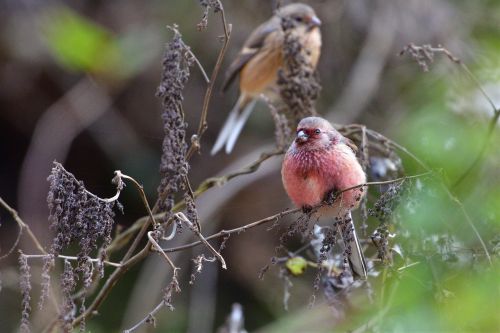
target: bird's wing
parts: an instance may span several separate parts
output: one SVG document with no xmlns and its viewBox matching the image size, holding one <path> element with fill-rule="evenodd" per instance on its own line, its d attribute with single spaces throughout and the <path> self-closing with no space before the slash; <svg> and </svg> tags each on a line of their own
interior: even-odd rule
<svg viewBox="0 0 500 333">
<path fill-rule="evenodd" d="M 343 143 L 349 147 L 354 153 L 356 155 L 358 151 L 358 148 L 354 142 L 348 138 L 344 137 L 343 136 L 342 143 Z"/>
<path fill-rule="evenodd" d="M 263 46 L 267 37 L 273 32 L 280 29 L 280 19 L 277 17 L 273 17 L 262 24 L 254 30 L 245 42 L 241 50 L 234 61 L 231 64 L 226 72 L 225 79 L 222 88 L 224 92 L 234 80 L 240 71 L 248 61 L 254 57 Z"/>
</svg>

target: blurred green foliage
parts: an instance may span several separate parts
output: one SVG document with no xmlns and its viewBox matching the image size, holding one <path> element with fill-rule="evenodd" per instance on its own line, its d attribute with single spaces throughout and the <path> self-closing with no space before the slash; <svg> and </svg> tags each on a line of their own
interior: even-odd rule
<svg viewBox="0 0 500 333">
<path fill-rule="evenodd" d="M 148 26 L 131 26 L 123 35 L 117 35 L 105 27 L 67 7 L 60 5 L 47 10 L 41 22 L 46 44 L 57 63 L 66 69 L 73 72 L 82 72 L 113 80 L 124 80 L 136 74 L 158 54 L 157 45 L 161 43 L 156 32 L 152 32 Z"/>
<path fill-rule="evenodd" d="M 117 71 L 118 65 L 122 62 L 120 58 L 121 56 L 116 39 L 110 31 L 94 22 L 87 19 L 81 15 L 65 7 L 59 6 L 50 10 L 43 21 L 43 29 L 46 35 L 48 47 L 58 62 L 69 70 L 95 73 L 110 72 Z"/>
</svg>

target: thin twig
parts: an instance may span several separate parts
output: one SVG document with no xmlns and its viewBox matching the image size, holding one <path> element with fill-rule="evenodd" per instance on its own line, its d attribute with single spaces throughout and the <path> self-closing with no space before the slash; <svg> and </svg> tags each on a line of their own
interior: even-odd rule
<svg viewBox="0 0 500 333">
<path fill-rule="evenodd" d="M 187 224 L 190 228 L 200 240 L 200 244 L 203 243 L 214 255 L 220 262 L 223 269 L 227 269 L 227 266 L 224 259 L 212 246 L 196 227 L 193 227 L 193 223 L 181 212 L 178 213 L 174 215 L 183 222 Z"/>
<path fill-rule="evenodd" d="M 154 215 L 151 209 L 142 185 L 138 183 L 135 179 L 129 176 L 124 174 L 119 170 L 118 170 L 114 172 L 117 176 L 118 177 L 123 178 L 129 180 L 135 185 L 138 190 L 140 194 L 141 200 L 142 200 L 144 205 L 147 210 L 150 220 L 154 223 L 152 224 L 157 225 Z"/>
<path fill-rule="evenodd" d="M 136 236 L 132 244 L 128 250 L 127 251 L 122 260 L 122 262 L 128 260 L 132 255 L 138 246 L 143 237 L 146 233 L 150 225 L 155 221 L 154 218 L 155 214 L 158 213 L 159 209 L 160 198 L 159 198 L 156 203 L 152 210 L 149 208 L 149 204 L 145 207 L 147 207 L 149 216 L 148 217 L 142 225 L 142 226 L 139 232 Z"/>
<path fill-rule="evenodd" d="M 121 277 L 124 274 L 133 266 L 143 259 L 148 255 L 151 244 L 149 242 L 144 248 L 132 257 L 125 262 L 122 262 L 120 267 L 117 268 L 109 277 L 106 281 L 96 297 L 91 304 L 87 307 L 85 311 L 75 319 L 72 323 L 73 327 L 80 323 L 84 318 L 88 318 L 96 314 L 97 309 L 109 294 L 111 290 Z M 56 321 L 59 319 L 55 319 Z"/>
<path fill-rule="evenodd" d="M 91 196 L 97 200 L 100 201 L 107 203 L 111 203 L 116 201 L 119 197 L 122 189 L 123 189 L 123 183 L 118 175 L 117 174 L 114 179 L 113 177 L 113 182 L 116 186 L 116 194 L 109 198 L 102 198 L 84 188 L 83 189 L 85 193 Z M 78 183 L 79 181 L 73 174 L 65 169 L 61 163 L 55 162 L 56 166 L 61 168 L 67 176 L 68 175 L 74 182 Z M 116 170 L 115 173 L 116 174 Z"/>
<path fill-rule="evenodd" d="M 37 237 L 34 234 L 28 224 L 25 223 L 20 217 L 17 211 L 11 207 L 0 197 L 0 205 L 4 207 L 7 210 L 18 225 L 20 229 L 19 232 L 18 237 L 13 247 L 9 250 L 7 254 L 1 257 L 0 259 L 2 259 L 12 253 L 12 252 L 18 244 L 20 236 L 25 229 L 27 234 L 28 235 L 36 247 L 45 257 L 48 253 L 41 244 Z M 50 295 L 50 299 L 55 309 L 59 309 L 59 306 L 53 290 L 51 290 Z"/>
<path fill-rule="evenodd" d="M 240 227 L 228 230 L 223 230 L 210 236 L 204 237 L 206 241 L 216 238 L 218 238 L 235 233 L 240 233 L 257 226 L 278 220 L 285 216 L 296 213 L 301 212 L 302 208 L 297 208 L 293 209 L 289 209 L 273 215 L 250 223 Z M 372 185 L 384 185 L 399 182 L 403 182 L 409 179 L 419 178 L 433 174 L 429 171 L 421 174 L 402 177 L 392 180 L 373 182 L 369 182 L 353 186 L 337 192 L 333 196 L 338 198 L 342 193 L 351 190 Z M 202 241 L 196 241 L 191 243 L 175 247 L 163 249 L 166 252 L 174 252 L 197 246 L 203 243 Z M 313 212 L 323 206 L 327 205 L 326 203 L 322 203 L 311 208 Z"/>
<path fill-rule="evenodd" d="M 105 260 L 101 261 L 101 259 L 97 258 L 90 258 L 89 256 L 88 260 L 91 262 L 101 262 L 105 264 L 111 266 L 115 267 L 119 267 L 122 265 L 121 264 Z M 58 255 L 54 258 L 56 258 L 75 261 L 79 260 L 79 258 L 75 256 L 59 255 Z M 26 255 L 25 253 L 24 257 L 28 258 L 39 259 L 48 258 L 46 257 L 51 255 Z"/>
<path fill-rule="evenodd" d="M 458 179 L 453 185 L 455 189 L 482 161 L 484 158 L 488 147 L 489 147 L 493 137 L 493 133 L 497 123 L 500 116 L 500 109 L 496 109 L 493 116 L 489 123 L 487 132 L 484 138 L 480 151 L 474 160 L 462 175 Z"/>
<path fill-rule="evenodd" d="M 220 50 L 205 93 L 200 119 L 196 136 L 193 136 L 191 144 L 186 155 L 186 160 L 189 160 L 194 152 L 198 150 L 200 147 L 199 143 L 203 134 L 207 127 L 207 121 L 208 109 L 211 98 L 214 85 L 222 64 L 222 61 L 226 52 L 230 38 L 231 30 L 226 21 L 225 14 L 222 4 L 220 4 L 220 12 L 224 33 L 223 45 Z"/>
<path fill-rule="evenodd" d="M 207 84 L 210 83 L 210 80 L 203 67 L 198 59 L 194 53 L 189 46 L 185 44 L 183 40 L 181 39 L 180 41 L 184 48 L 186 52 L 188 52 L 191 56 L 192 58 L 198 66 Z"/>
<path fill-rule="evenodd" d="M 444 182 L 445 181 L 441 181 L 441 184 L 443 188 L 449 197 L 451 201 L 455 203 L 460 209 L 465 218 L 465 219 L 471 228 L 478 239 L 481 245 L 491 267 L 492 266 L 493 266 L 492 260 L 490 254 L 486 245 L 475 225 L 466 210 L 462 202 L 454 195 L 453 195 Z"/>
<path fill-rule="evenodd" d="M 7 257 L 14 252 L 18 245 L 22 235 L 23 231 L 23 227 L 15 218 L 13 214 L 13 217 L 16 222 L 18 226 L 18 231 L 16 239 L 13 244 L 10 248 L 5 254 L 0 257 L 0 261 L 1 260 Z M 4 202 L 2 198 L 0 198 L 0 204 L 1 204 L 5 207 L 7 207 L 3 205 L 6 205 L 5 200 Z"/>
<path fill-rule="evenodd" d="M 172 240 L 175 236 L 177 232 L 177 225 L 176 223 L 172 223 L 172 230 L 169 236 L 164 236 L 160 239 L 167 241 Z"/>
<path fill-rule="evenodd" d="M 145 234 L 150 225 L 154 220 L 154 216 L 160 211 L 160 204 L 168 194 L 164 192 L 160 194 L 153 208 L 148 212 L 149 216 L 142 225 L 132 244 L 124 256 L 121 261 L 121 266 L 116 269 L 108 278 L 96 297 L 88 308 L 72 322 L 73 326 L 77 325 L 85 318 L 92 316 L 96 310 L 108 295 L 113 287 L 123 274 L 132 266 L 146 257 L 149 251 L 150 243 L 135 255 L 133 254 Z M 230 33 L 230 29 L 227 24 L 223 8 L 221 6 L 221 18 L 225 36 L 223 45 L 220 51 L 208 85 L 203 104 L 202 112 L 197 134 L 190 147 L 186 155 L 187 161 L 199 147 L 199 141 L 207 126 L 206 123 L 209 102 L 212 94 L 214 83 L 220 69 L 224 55 L 227 49 Z"/>
<path fill-rule="evenodd" d="M 153 319 L 155 314 L 160 310 L 166 305 L 166 303 L 163 299 L 153 310 L 149 312 L 147 316 L 145 317 L 140 321 L 132 327 L 123 331 L 123 333 L 130 333 L 136 330 L 145 323 Z"/>
<path fill-rule="evenodd" d="M 214 186 L 223 186 L 230 180 L 236 177 L 252 173 L 258 170 L 261 164 L 272 157 L 283 154 L 282 150 L 277 150 L 266 153 L 262 153 L 258 159 L 243 168 L 231 173 L 218 177 L 212 177 L 205 180 L 201 183 L 193 193 L 195 199 Z M 129 238 L 142 226 L 147 222 L 148 216 L 140 218 L 136 221 L 126 230 L 118 235 L 113 241 L 107 249 L 108 253 L 120 248 L 124 244 L 126 244 Z M 185 206 L 184 200 L 180 200 L 173 208 L 174 213 L 180 210 Z M 155 219 L 160 219 L 166 214 L 162 213 L 156 213 L 153 215 Z M 154 207 L 152 211 L 155 211 Z"/>
<path fill-rule="evenodd" d="M 149 227 L 151 223 L 155 221 L 154 217 L 158 212 L 160 199 L 158 199 L 152 210 L 147 201 L 145 194 L 141 185 L 131 177 L 124 175 L 120 173 L 122 177 L 131 180 L 138 188 L 149 215 L 145 220 L 139 232 L 128 250 L 120 262 L 121 266 L 116 269 L 108 278 L 96 297 L 88 308 L 79 316 L 73 321 L 73 327 L 86 318 L 93 315 L 95 310 L 96 310 L 108 295 L 113 287 L 123 274 L 135 264 L 143 259 L 148 255 L 151 244 L 149 243 L 140 251 L 132 257 L 132 255 Z"/>
<path fill-rule="evenodd" d="M 150 242 L 154 247 L 165 259 L 174 271 L 174 273 L 181 268 L 176 267 L 172 261 L 168 256 L 162 249 L 158 243 L 156 241 L 152 235 L 152 232 L 154 231 L 149 231 L 147 234 L 147 236 Z"/>
<path fill-rule="evenodd" d="M 33 233 L 30 228 L 29 225 L 24 222 L 19 216 L 18 212 L 7 204 L 0 196 L 0 205 L 4 207 L 9 213 L 16 222 L 20 228 L 20 233 L 22 233 L 22 230 L 26 230 L 27 233 L 39 251 L 43 253 L 44 254 L 48 254 L 41 244 L 37 238 Z"/>
<path fill-rule="evenodd" d="M 257 221 L 244 225 L 244 226 L 228 230 L 223 230 L 217 233 L 207 237 L 204 237 L 206 241 L 216 238 L 218 238 L 229 235 L 235 233 L 239 233 L 243 232 L 247 230 L 263 224 L 275 221 L 277 221 L 283 217 L 291 214 L 300 212 L 303 210 L 299 208 L 290 209 L 273 215 Z M 164 249 L 162 249 L 166 252 L 174 252 L 194 247 L 203 243 L 200 241 L 196 241 L 191 243 L 176 247 Z"/>
<path fill-rule="evenodd" d="M 186 175 L 184 178 L 184 182 L 186 186 L 187 190 L 187 193 L 191 199 L 194 205 L 195 197 L 194 193 L 193 191 L 188 177 Z M 196 228 L 201 234 L 201 226 L 198 220 L 198 218 L 195 218 L 197 219 L 193 222 L 196 224 Z M 188 220 L 187 217 L 186 220 Z"/>
</svg>

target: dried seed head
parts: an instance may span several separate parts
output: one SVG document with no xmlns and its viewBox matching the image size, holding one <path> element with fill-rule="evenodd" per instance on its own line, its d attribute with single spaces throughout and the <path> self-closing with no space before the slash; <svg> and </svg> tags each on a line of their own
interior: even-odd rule
<svg viewBox="0 0 500 333">
<path fill-rule="evenodd" d="M 64 265 L 64 270 L 61 276 L 61 285 L 63 296 L 63 303 L 61 307 L 59 316 L 62 328 L 64 332 L 72 332 L 72 323 L 75 318 L 76 306 L 72 298 L 72 293 L 76 286 L 75 274 L 72 266 L 69 260 L 65 260 Z"/>
<path fill-rule="evenodd" d="M 200 5 L 203 9 L 203 14 L 200 23 L 198 23 L 197 28 L 199 31 L 204 30 L 207 28 L 208 24 L 208 16 L 210 9 L 213 9 L 213 12 L 216 13 L 222 10 L 222 5 L 220 1 L 218 0 L 199 0 L 200 4 Z"/>
<path fill-rule="evenodd" d="M 281 17 L 281 24 L 284 34 L 284 43 L 283 50 L 284 64 L 283 68 L 278 71 L 278 83 L 281 99 L 286 107 L 279 109 L 285 114 L 288 121 L 288 125 L 293 134 L 296 125 L 301 119 L 307 116 L 316 115 L 315 104 L 321 89 L 318 73 L 314 69 L 312 65 L 309 61 L 305 50 L 299 39 L 294 33 L 294 27 L 296 23 L 293 19 L 285 17 Z M 292 138 L 288 138 L 288 143 Z"/>
<path fill-rule="evenodd" d="M 30 293 L 31 289 L 30 277 L 31 277 L 30 271 L 30 267 L 27 261 L 27 257 L 21 252 L 19 256 L 20 278 L 20 288 L 22 295 L 22 307 L 20 328 L 20 332 L 27 333 L 31 332 L 30 327 L 29 318 L 31 311 L 30 301 L 31 299 Z"/>
<path fill-rule="evenodd" d="M 162 116 L 164 132 L 164 137 L 162 147 L 162 154 L 160 168 L 161 181 L 158 190 L 159 195 L 164 198 L 160 207 L 163 211 L 170 212 L 173 206 L 173 194 L 183 187 L 183 181 L 188 172 L 189 166 L 186 160 L 187 145 L 186 140 L 186 132 L 187 124 L 184 120 L 184 116 L 182 108 L 183 95 L 182 93 L 185 85 L 189 77 L 189 67 L 191 63 L 186 56 L 186 48 L 176 27 L 170 28 L 174 33 L 172 40 L 167 44 L 163 59 L 163 69 L 162 78 L 156 94 L 162 99 Z M 171 217 L 167 214 L 166 219 Z"/>
<path fill-rule="evenodd" d="M 55 265 L 54 256 L 53 254 L 49 254 L 43 258 L 43 265 L 41 279 L 42 279 L 41 286 L 41 293 L 38 305 L 39 310 L 43 309 L 44 301 L 47 299 L 50 288 L 50 282 L 51 278 L 50 276 L 50 272 L 54 266 Z"/>
<path fill-rule="evenodd" d="M 63 168 L 61 164 L 55 162 L 51 174 L 48 178 L 50 185 L 47 199 L 49 210 L 49 219 L 51 229 L 56 233 L 50 252 L 54 255 L 58 255 L 61 251 L 73 242 L 78 242 L 80 248 L 79 257 L 88 257 L 92 251 L 97 248 L 99 241 L 103 241 L 101 246 L 105 248 L 111 243 L 111 233 L 114 222 L 114 216 L 113 207 L 117 201 L 110 202 L 99 198 L 86 190 L 83 182 L 78 180 L 70 173 Z"/>
</svg>

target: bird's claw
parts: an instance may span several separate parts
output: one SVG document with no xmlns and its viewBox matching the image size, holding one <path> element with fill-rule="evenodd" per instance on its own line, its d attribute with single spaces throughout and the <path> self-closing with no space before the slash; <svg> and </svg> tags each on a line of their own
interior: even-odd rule
<svg viewBox="0 0 500 333">
<path fill-rule="evenodd" d="M 309 205 L 304 205 L 302 208 L 302 212 L 305 214 L 309 214 L 312 211 L 313 207 Z"/>
<path fill-rule="evenodd" d="M 333 189 L 326 193 L 326 194 L 323 201 L 327 204 L 329 205 L 333 205 L 337 197 L 337 190 L 335 189 Z"/>
</svg>

